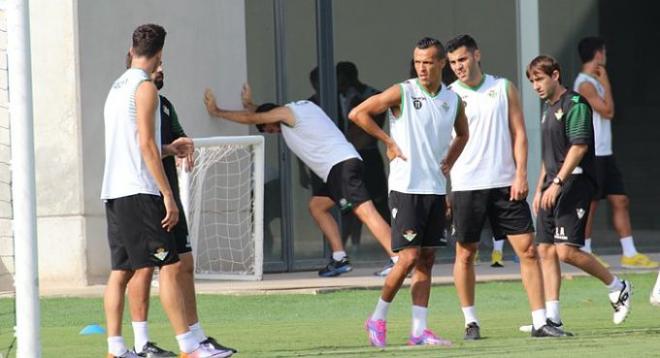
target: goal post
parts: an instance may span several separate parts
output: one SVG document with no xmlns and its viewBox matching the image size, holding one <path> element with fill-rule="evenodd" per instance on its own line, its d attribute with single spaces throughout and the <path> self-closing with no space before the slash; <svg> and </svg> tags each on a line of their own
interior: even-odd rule
<svg viewBox="0 0 660 358">
<path fill-rule="evenodd" d="M 187 218 L 194 259 L 195 276 L 201 279 L 244 280 L 261 280 L 263 273 L 263 211 L 264 189 L 264 138 L 260 136 L 218 136 L 220 137 L 193 138 L 195 149 L 195 164 L 191 172 L 180 171 L 180 188 L 182 205 Z"/>
</svg>

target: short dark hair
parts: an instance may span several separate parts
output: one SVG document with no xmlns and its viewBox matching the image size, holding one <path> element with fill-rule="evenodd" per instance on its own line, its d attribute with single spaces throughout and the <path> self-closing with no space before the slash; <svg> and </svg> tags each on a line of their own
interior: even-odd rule
<svg viewBox="0 0 660 358">
<path fill-rule="evenodd" d="M 531 79 L 531 75 L 535 72 L 539 71 L 546 74 L 546 75 L 551 76 L 554 71 L 559 71 L 559 81 L 561 84 L 561 71 L 560 66 L 556 59 L 548 55 L 539 55 L 532 60 L 527 67 L 526 72 L 527 79 Z"/>
<path fill-rule="evenodd" d="M 347 61 L 339 61 L 336 66 L 336 71 L 338 76 L 343 76 L 351 82 L 358 82 L 358 70 L 356 66 L 353 62 Z"/>
<path fill-rule="evenodd" d="M 581 60 L 583 64 L 588 62 L 592 60 L 597 52 L 605 48 L 605 42 L 602 38 L 593 36 L 591 37 L 586 37 L 581 40 L 578 45 L 578 52 Z"/>
<path fill-rule="evenodd" d="M 416 47 L 416 48 L 421 49 L 426 49 L 431 47 L 435 47 L 437 51 L 437 55 L 438 59 L 444 59 L 446 56 L 445 48 L 442 43 L 438 40 L 430 37 L 424 37 L 417 42 Z"/>
<path fill-rule="evenodd" d="M 166 35 L 166 31 L 162 26 L 154 24 L 145 24 L 137 27 L 133 33 L 132 38 L 132 47 L 135 56 L 145 56 L 150 58 L 156 55 L 163 48 Z"/>
<path fill-rule="evenodd" d="M 263 103 L 257 107 L 256 112 L 257 113 L 267 112 L 275 108 L 277 108 L 281 106 L 274 103 Z M 259 132 L 264 132 L 264 130 L 265 124 L 261 123 L 255 125 Z"/>
<path fill-rule="evenodd" d="M 319 71 L 318 66 L 316 66 L 310 71 L 309 76 L 310 83 L 314 86 L 318 86 L 319 80 Z"/>
<path fill-rule="evenodd" d="M 466 34 L 462 34 L 455 37 L 447 42 L 447 52 L 453 52 L 461 47 L 465 46 L 468 51 L 473 52 L 479 48 L 475 40 L 470 35 Z"/>
</svg>

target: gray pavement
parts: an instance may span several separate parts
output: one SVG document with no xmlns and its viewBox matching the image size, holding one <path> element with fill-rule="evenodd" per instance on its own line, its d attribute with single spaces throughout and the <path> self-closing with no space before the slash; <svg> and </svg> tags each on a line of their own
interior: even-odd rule
<svg viewBox="0 0 660 358">
<path fill-rule="evenodd" d="M 256 294 L 318 294 L 348 289 L 380 289 L 385 279 L 372 275 L 379 267 L 357 268 L 351 272 L 334 278 L 320 278 L 315 271 L 268 274 L 264 275 L 263 281 L 231 281 L 197 280 L 196 285 L 197 293 L 204 294 L 229 294 L 233 295 Z M 519 265 L 511 261 L 505 261 L 502 268 L 490 268 L 490 257 L 481 257 L 482 261 L 476 266 L 477 282 L 520 280 Z M 42 286 L 40 290 L 42 296 L 101 297 L 105 288 L 105 284 L 95 284 L 86 287 Z M 453 284 L 452 264 L 439 264 L 434 267 L 432 280 L 434 285 L 442 285 Z M 616 273 L 657 272 L 657 269 L 624 269 L 620 267 L 618 255 L 600 256 L 611 265 L 611 270 Z M 562 265 L 562 274 L 568 277 L 588 275 L 572 266 Z M 660 253 L 648 255 L 656 261 L 660 261 Z M 155 287 L 151 294 L 157 294 L 159 290 Z M 404 285 L 410 285 L 410 279 L 406 279 Z"/>
</svg>

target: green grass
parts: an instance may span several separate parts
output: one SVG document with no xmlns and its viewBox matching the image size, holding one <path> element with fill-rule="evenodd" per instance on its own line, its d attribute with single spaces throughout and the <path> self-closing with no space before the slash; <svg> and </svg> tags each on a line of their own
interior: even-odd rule
<svg viewBox="0 0 660 358">
<path fill-rule="evenodd" d="M 372 310 L 379 295 L 379 291 L 369 290 L 343 291 L 318 295 L 269 295 L 245 296 L 201 295 L 198 301 L 205 331 L 224 343 L 239 349 L 241 357 L 369 356 L 518 357 L 639 357 L 660 356 L 660 309 L 648 304 L 648 295 L 656 277 L 655 273 L 625 276 L 634 283 L 633 310 L 627 321 L 619 326 L 612 325 L 612 314 L 603 285 L 593 278 L 578 278 L 564 281 L 562 289 L 562 315 L 568 329 L 575 333 L 577 337 L 561 339 L 533 339 L 518 331 L 518 326 L 531 321 L 526 299 L 519 282 L 500 282 L 477 285 L 477 306 L 485 339 L 474 342 L 462 341 L 463 319 L 453 286 L 433 287 L 428 325 L 439 334 L 454 341 L 453 348 L 405 348 L 410 326 L 410 298 L 408 289 L 402 290 L 390 309 L 388 325 L 389 347 L 383 351 L 369 347 L 362 323 Z M 41 335 L 43 357 L 103 357 L 106 349 L 105 335 L 81 336 L 78 332 L 87 324 L 104 322 L 101 299 L 63 298 L 41 299 L 42 330 Z M 150 325 L 151 337 L 161 345 L 174 350 L 176 343 L 157 299 L 153 299 Z M 13 299 L 0 299 L 0 354 L 4 354 L 12 339 Z M 133 344 L 130 324 L 128 320 L 124 326 L 127 343 Z"/>
</svg>

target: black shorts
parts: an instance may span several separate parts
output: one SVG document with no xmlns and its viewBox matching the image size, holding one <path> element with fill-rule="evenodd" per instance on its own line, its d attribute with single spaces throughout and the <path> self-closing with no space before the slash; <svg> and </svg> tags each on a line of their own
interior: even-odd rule
<svg viewBox="0 0 660 358">
<path fill-rule="evenodd" d="M 189 234 L 186 217 L 181 203 L 177 196 L 174 197 L 177 203 L 180 213 L 178 222 L 172 231 L 174 236 L 176 249 L 178 254 L 182 254 L 187 253 L 192 251 L 191 244 L 189 238 Z"/>
<path fill-rule="evenodd" d="M 446 204 L 444 195 L 424 194 L 411 194 L 391 191 L 389 195 L 389 203 L 391 211 L 391 233 L 392 237 L 391 242 L 392 251 L 397 252 L 405 248 L 414 247 L 431 248 L 436 247 L 447 246 L 444 241 L 445 227 L 445 218 Z"/>
<path fill-rule="evenodd" d="M 510 235 L 516 235 L 534 232 L 533 222 L 530 209 L 526 200 L 510 201 L 510 187 L 465 191 L 453 191 L 453 197 L 452 206 L 456 240 L 461 243 L 474 243 L 479 242 L 481 234 L 486 218 L 490 221 L 494 238 L 501 238 Z"/>
<path fill-rule="evenodd" d="M 364 174 L 364 164 L 359 158 L 352 158 L 336 164 L 332 167 L 328 176 L 326 183 L 320 183 L 312 177 L 312 182 L 313 196 L 323 196 L 331 198 L 339 207 L 343 213 L 350 211 L 362 203 L 371 200 L 363 180 Z"/>
<path fill-rule="evenodd" d="M 148 194 L 138 194 L 130 196 L 107 200 L 105 203 L 108 229 L 108 239 L 110 248 L 112 270 L 134 270 L 146 267 L 158 267 L 175 263 L 179 261 L 173 234 L 162 228 L 161 223 L 166 213 L 162 197 Z"/>
<path fill-rule="evenodd" d="M 607 156 L 596 156 L 595 165 L 596 169 L 597 185 L 598 189 L 595 198 L 595 200 L 605 199 L 608 195 L 626 195 L 622 175 L 617 165 L 613 155 Z"/>
<path fill-rule="evenodd" d="M 584 175 L 571 175 L 565 182 L 558 197 L 554 208 L 547 210 L 540 208 L 537 217 L 537 242 L 545 244 L 567 244 L 582 247 L 585 241 L 585 229 L 591 202 L 596 191 L 594 183 Z"/>
</svg>

